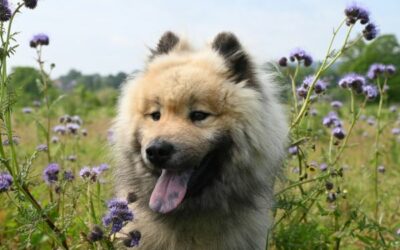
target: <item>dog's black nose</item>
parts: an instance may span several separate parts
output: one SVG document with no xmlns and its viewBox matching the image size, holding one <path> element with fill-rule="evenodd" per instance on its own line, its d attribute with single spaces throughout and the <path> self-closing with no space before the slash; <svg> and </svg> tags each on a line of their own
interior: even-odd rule
<svg viewBox="0 0 400 250">
<path fill-rule="evenodd" d="M 158 140 L 154 142 L 146 149 L 146 154 L 149 161 L 156 166 L 158 166 L 168 161 L 171 157 L 174 151 L 174 149 L 173 145 L 165 141 L 160 141 Z"/>
</svg>

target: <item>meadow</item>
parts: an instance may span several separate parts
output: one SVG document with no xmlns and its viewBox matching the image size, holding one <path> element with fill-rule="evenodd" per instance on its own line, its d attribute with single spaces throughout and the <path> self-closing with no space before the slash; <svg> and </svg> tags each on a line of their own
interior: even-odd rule
<svg viewBox="0 0 400 250">
<path fill-rule="evenodd" d="M 366 51 L 379 41 L 387 45 L 389 36 L 378 37 L 376 25 L 369 20 L 369 13 L 357 5 L 351 5 L 338 15 L 339 22 L 327 47 L 326 57 L 316 62 L 309 53 L 299 48 L 286 52 L 288 56 L 266 64 L 265 69 L 278 84 L 282 84 L 282 102 L 286 104 L 290 128 L 288 155 L 276 185 L 276 203 L 272 212 L 274 223 L 268 237 L 266 249 L 400 249 L 400 192 L 398 187 L 400 178 L 400 107 L 396 104 L 398 100 L 397 64 L 388 59 L 371 64 L 364 58 L 362 67 L 357 70 L 340 59 L 353 56 L 352 50 L 363 47 Z M 20 8 L 36 9 L 37 1 L 24 0 L 11 11 L 6 0 L 0 3 L 1 57 L 0 124 L 0 249 L 114 249 L 120 246 L 134 247 L 140 245 L 140 231 L 132 232 L 117 240 L 116 235 L 124 224 L 135 219 L 135 213 L 126 207 L 130 200 L 113 200 L 112 168 L 118 167 L 113 164 L 111 146 L 113 142 L 112 124 L 118 88 L 104 88 L 94 91 L 81 84 L 66 92 L 59 90 L 50 74 L 55 65 L 49 65 L 42 57 L 42 51 L 52 44 L 46 34 L 35 35 L 30 42 L 32 53 L 36 54 L 37 66 L 34 76 L 37 93 L 27 92 L 24 86 L 15 87 L 16 71 L 8 72 L 7 63 L 21 42 L 12 27 L 13 18 L 18 18 Z M 363 31 L 350 39 L 354 27 L 362 27 Z M 344 33 L 343 41 L 336 38 L 339 33 Z"/>
</svg>

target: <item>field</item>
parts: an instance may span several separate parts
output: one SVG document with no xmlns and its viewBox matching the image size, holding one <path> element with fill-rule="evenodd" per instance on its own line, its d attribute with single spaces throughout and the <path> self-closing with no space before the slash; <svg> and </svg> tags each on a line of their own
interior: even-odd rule
<svg viewBox="0 0 400 250">
<path fill-rule="evenodd" d="M 275 204 L 272 213 L 274 223 L 268 235 L 266 249 L 400 249 L 400 192 L 398 187 L 400 179 L 400 126 L 399 85 L 400 47 L 394 35 L 378 35 L 377 27 L 369 19 L 369 13 L 356 4 L 346 8 L 343 21 L 334 30 L 325 58 L 315 61 L 307 51 L 297 48 L 281 59 L 266 63 L 262 68 L 278 84 L 282 85 L 281 100 L 286 108 L 290 129 L 287 155 L 275 188 Z M 17 34 L 13 30 L 12 23 L 22 8 L 35 9 L 37 1 L 23 0 L 11 12 L 7 1 L 0 1 L 1 45 L 0 125 L 0 249 L 114 249 L 122 246 L 133 247 L 140 245 L 140 231 L 116 235 L 127 222 L 135 220 L 135 211 L 128 210 L 128 201 L 113 200 L 113 168 L 117 168 L 112 156 L 113 132 L 111 128 L 120 84 L 128 76 L 122 73 L 115 76 L 102 77 L 98 75 L 89 76 L 73 71 L 57 80 L 50 75 L 55 65 L 48 64 L 42 53 L 50 45 L 48 36 L 44 34 L 35 35 L 29 43 L 36 56 L 37 68 L 18 67 L 10 71 L 6 65 L 18 47 Z M 350 39 L 354 27 L 361 27 L 363 32 Z M 336 37 L 341 32 L 343 40 Z"/>
</svg>

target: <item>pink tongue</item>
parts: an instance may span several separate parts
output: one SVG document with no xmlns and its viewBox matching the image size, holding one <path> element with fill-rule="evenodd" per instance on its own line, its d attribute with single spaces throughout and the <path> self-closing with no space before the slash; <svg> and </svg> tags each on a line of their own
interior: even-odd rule
<svg viewBox="0 0 400 250">
<path fill-rule="evenodd" d="M 175 209 L 183 200 L 187 190 L 187 184 L 190 178 L 191 174 L 193 170 L 191 169 L 178 174 L 178 173 L 170 171 L 163 169 L 161 175 L 158 180 L 151 195 L 149 205 L 152 210 L 156 212 L 163 213 L 167 213 Z"/>
</svg>

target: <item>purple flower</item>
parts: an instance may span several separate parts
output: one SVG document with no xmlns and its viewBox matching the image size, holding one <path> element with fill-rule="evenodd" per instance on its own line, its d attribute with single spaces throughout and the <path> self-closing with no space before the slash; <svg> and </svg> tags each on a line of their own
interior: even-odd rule
<svg viewBox="0 0 400 250">
<path fill-rule="evenodd" d="M 311 85 L 314 80 L 314 76 L 312 75 L 308 75 L 310 76 L 306 76 L 303 81 L 302 86 L 306 89 L 308 89 Z"/>
<path fill-rule="evenodd" d="M 134 230 L 128 233 L 128 238 L 125 238 L 123 241 L 124 246 L 129 247 L 134 247 L 138 246 L 141 238 L 141 234 L 140 231 L 136 230 Z"/>
<path fill-rule="evenodd" d="M 282 57 L 279 61 L 280 62 L 278 62 L 281 67 L 286 67 L 288 63 L 287 60 L 287 58 L 286 57 Z"/>
<path fill-rule="evenodd" d="M 306 52 L 303 49 L 299 48 L 295 48 L 290 54 L 290 58 L 289 56 L 290 61 L 294 62 L 296 60 L 299 62 L 304 61 L 304 65 L 307 67 L 311 65 L 313 61 L 312 57 Z"/>
<path fill-rule="evenodd" d="M 343 106 L 343 103 L 339 101 L 335 100 L 336 101 L 332 101 L 330 105 L 331 105 L 332 108 L 339 109 Z"/>
<path fill-rule="evenodd" d="M 27 8 L 34 9 L 37 5 L 38 0 L 24 0 L 25 5 Z"/>
<path fill-rule="evenodd" d="M 395 135 L 400 135 L 400 128 L 393 128 L 391 131 L 392 134 Z"/>
<path fill-rule="evenodd" d="M 23 113 L 28 114 L 32 113 L 33 111 L 33 109 L 29 107 L 24 107 L 22 110 Z"/>
<path fill-rule="evenodd" d="M 82 129 L 81 131 L 82 135 L 86 137 L 88 134 L 87 129 Z"/>
<path fill-rule="evenodd" d="M 40 107 L 41 106 L 41 102 L 37 100 L 33 101 L 34 108 L 35 107 Z"/>
<path fill-rule="evenodd" d="M 367 123 L 371 126 L 375 125 L 376 122 L 374 117 L 368 117 L 367 119 Z"/>
<path fill-rule="evenodd" d="M 359 94 L 362 93 L 362 88 L 365 84 L 365 78 L 362 76 L 354 73 L 350 73 L 346 75 L 339 81 L 338 85 L 343 88 L 350 88 L 354 90 Z"/>
<path fill-rule="evenodd" d="M 391 113 L 395 113 L 397 110 L 397 106 L 395 105 L 391 105 L 393 106 L 390 106 L 389 110 Z"/>
<path fill-rule="evenodd" d="M 18 137 L 14 137 L 13 136 L 12 141 L 14 145 L 18 145 L 19 143 L 19 139 Z M 1 143 L 5 146 L 9 146 L 10 144 L 10 143 L 9 139 L 6 139 Z"/>
<path fill-rule="evenodd" d="M 83 124 L 83 122 L 81 118 L 79 116 L 75 115 L 76 116 L 71 117 L 71 122 L 76 124 L 81 125 Z"/>
<path fill-rule="evenodd" d="M 59 118 L 59 122 L 62 123 L 70 123 L 72 121 L 71 117 L 67 114 L 65 115 L 64 115 Z"/>
<path fill-rule="evenodd" d="M 298 147 L 299 146 L 295 145 L 288 148 L 288 150 L 289 154 L 293 155 L 297 155 L 298 153 Z"/>
<path fill-rule="evenodd" d="M 367 24 L 369 21 L 369 11 L 366 9 L 362 7 L 357 3 L 352 3 L 352 4 L 346 7 L 345 11 L 344 11 L 347 18 L 346 20 L 346 24 L 350 26 L 351 24 L 355 24 L 359 19 L 361 24 Z"/>
<path fill-rule="evenodd" d="M 90 178 L 91 173 L 91 169 L 88 167 L 86 166 L 84 167 L 80 170 L 79 175 L 84 179 L 88 178 L 89 176 Z"/>
<path fill-rule="evenodd" d="M 310 110 L 310 115 L 314 117 L 318 115 L 318 111 L 314 108 L 313 108 L 311 109 Z"/>
<path fill-rule="evenodd" d="M 30 46 L 33 48 L 36 48 L 38 46 L 42 46 L 49 45 L 49 38 L 46 34 L 40 33 L 42 34 L 38 34 L 33 37 L 30 42 Z"/>
<path fill-rule="evenodd" d="M 50 185 L 58 181 L 58 176 L 60 169 L 58 164 L 56 163 L 50 163 L 45 169 L 43 172 L 43 178 L 46 182 L 46 183 Z"/>
<path fill-rule="evenodd" d="M 87 238 L 89 241 L 90 242 L 94 242 L 99 241 L 103 238 L 104 234 L 102 229 L 97 225 L 95 225 L 91 230 L 91 231 L 87 237 Z"/>
<path fill-rule="evenodd" d="M 75 162 L 77 160 L 77 156 L 75 155 L 69 155 L 68 157 L 67 155 L 67 160 L 73 162 Z"/>
<path fill-rule="evenodd" d="M 67 132 L 67 128 L 63 125 L 56 125 L 53 129 L 54 132 L 59 134 L 63 135 Z"/>
<path fill-rule="evenodd" d="M 377 28 L 375 24 L 373 23 L 369 23 L 369 24 L 365 26 L 364 30 L 362 31 L 364 38 L 368 41 L 373 40 L 378 34 L 379 33 Z"/>
<path fill-rule="evenodd" d="M 68 181 L 72 181 L 76 178 L 75 177 L 72 171 L 71 170 L 67 170 L 65 171 L 64 172 L 64 180 Z"/>
<path fill-rule="evenodd" d="M 335 127 L 332 131 L 333 136 L 340 140 L 341 140 L 345 138 L 345 134 L 343 129 L 340 127 Z"/>
<path fill-rule="evenodd" d="M 12 14 L 10 9 L 9 6 L 8 0 L 0 0 L 0 20 L 1 22 L 5 22 L 9 20 L 10 20 Z"/>
<path fill-rule="evenodd" d="M 321 163 L 319 167 L 321 171 L 326 171 L 328 167 L 329 166 L 325 163 Z"/>
<path fill-rule="evenodd" d="M 322 122 L 324 126 L 329 127 L 341 127 L 342 125 L 342 123 L 337 114 L 338 113 L 331 111 L 333 112 L 329 112 L 327 116 L 324 117 Z"/>
<path fill-rule="evenodd" d="M 41 152 L 44 151 L 42 152 L 48 151 L 48 146 L 45 144 L 41 144 L 37 146 L 36 149 L 37 151 Z"/>
<path fill-rule="evenodd" d="M 307 89 L 302 86 L 301 86 L 296 90 L 297 92 L 297 94 L 299 97 L 306 98 L 308 92 Z"/>
<path fill-rule="evenodd" d="M 315 85 L 314 87 L 314 91 L 316 94 L 320 94 L 324 92 L 325 92 L 325 91 L 327 87 L 327 83 L 321 80 L 318 80 Z"/>
<path fill-rule="evenodd" d="M 379 173 L 385 173 L 385 167 L 383 165 L 380 165 L 380 167 L 379 165 L 377 169 Z"/>
<path fill-rule="evenodd" d="M 396 71 L 396 70 L 395 66 L 391 64 L 387 65 L 386 64 L 385 71 L 388 75 L 394 75 Z"/>
<path fill-rule="evenodd" d="M 123 200 L 115 199 L 113 199 L 108 202 L 108 212 L 102 219 L 104 226 L 108 226 L 112 223 L 111 232 L 114 233 L 118 232 L 122 229 L 124 222 L 128 221 L 132 221 L 134 218 L 133 212 L 129 210 L 127 201 Z"/>
<path fill-rule="evenodd" d="M 79 125 L 75 123 L 68 123 L 66 126 L 66 127 L 69 132 L 69 133 L 73 134 L 77 134 L 78 130 L 80 129 L 80 125 Z"/>
<path fill-rule="evenodd" d="M 1 172 L 3 173 L 0 173 L 0 192 L 4 192 L 10 190 L 10 188 L 13 182 L 13 178 L 12 177 L 9 173 L 5 172 Z"/>
<path fill-rule="evenodd" d="M 56 136 L 52 136 L 51 141 L 53 142 L 51 143 L 57 144 L 59 142 L 59 138 Z"/>
<path fill-rule="evenodd" d="M 375 63 L 370 66 L 370 67 L 367 74 L 367 77 L 371 79 L 376 79 L 377 77 L 385 72 L 386 67 L 384 64 L 376 63 Z"/>
<path fill-rule="evenodd" d="M 374 100 L 378 95 L 378 91 L 376 87 L 371 85 L 365 85 L 363 88 L 363 92 L 365 96 L 366 96 L 368 100 Z"/>
</svg>

